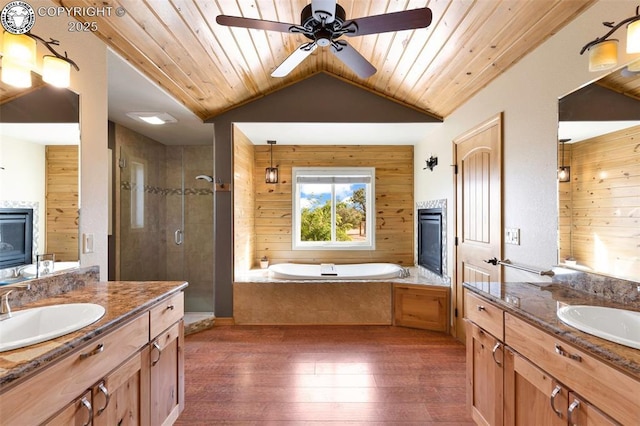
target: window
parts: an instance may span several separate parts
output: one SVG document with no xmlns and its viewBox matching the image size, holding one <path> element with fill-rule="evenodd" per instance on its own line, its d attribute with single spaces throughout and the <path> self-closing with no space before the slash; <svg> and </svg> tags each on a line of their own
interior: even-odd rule
<svg viewBox="0 0 640 426">
<path fill-rule="evenodd" d="M 293 249 L 328 249 L 371 250 L 375 249 L 373 229 L 374 217 L 374 192 L 375 168 L 305 168 L 293 167 Z"/>
</svg>

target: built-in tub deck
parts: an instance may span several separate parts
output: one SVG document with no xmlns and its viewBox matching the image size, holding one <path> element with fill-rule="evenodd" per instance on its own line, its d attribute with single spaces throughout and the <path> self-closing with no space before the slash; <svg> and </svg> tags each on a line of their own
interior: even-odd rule
<svg viewBox="0 0 640 426">
<path fill-rule="evenodd" d="M 239 324 L 260 324 L 267 325 L 299 324 L 356 325 L 391 325 L 393 321 L 393 284 L 402 284 L 449 287 L 448 281 L 438 277 L 426 277 L 415 268 L 409 268 L 410 276 L 406 278 L 393 278 L 377 280 L 337 280 L 330 277 L 320 280 L 286 280 L 272 278 L 267 270 L 254 269 L 243 274 L 237 274 L 234 281 L 233 293 L 234 323 Z"/>
</svg>

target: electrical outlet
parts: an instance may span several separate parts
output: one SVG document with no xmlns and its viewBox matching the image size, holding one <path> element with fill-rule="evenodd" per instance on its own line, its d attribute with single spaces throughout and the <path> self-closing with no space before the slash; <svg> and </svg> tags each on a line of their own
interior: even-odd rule
<svg viewBox="0 0 640 426">
<path fill-rule="evenodd" d="M 504 240 L 505 244 L 519 245 L 520 243 L 520 229 L 518 228 L 505 228 L 505 235 Z"/>
</svg>

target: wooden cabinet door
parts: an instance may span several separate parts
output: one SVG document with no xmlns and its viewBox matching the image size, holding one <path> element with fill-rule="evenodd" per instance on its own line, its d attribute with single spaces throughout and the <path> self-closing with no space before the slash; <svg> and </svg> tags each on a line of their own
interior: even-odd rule
<svg viewBox="0 0 640 426">
<path fill-rule="evenodd" d="M 93 417 L 93 408 L 91 402 L 91 392 L 88 391 L 75 401 L 70 404 L 56 415 L 43 424 L 47 426 L 77 426 L 90 425 Z"/>
<path fill-rule="evenodd" d="M 394 284 L 394 325 L 437 331 L 447 332 L 449 321 L 449 307 L 448 288 L 439 288 L 416 285 L 415 286 Z"/>
<path fill-rule="evenodd" d="M 570 426 L 574 425 L 587 426 L 605 426 L 620 425 L 616 422 L 592 405 L 585 401 L 573 392 L 569 392 L 568 422 Z"/>
<path fill-rule="evenodd" d="M 536 426 L 540 425 L 553 426 L 567 425 L 567 410 L 568 390 L 543 371 L 507 347 L 505 351 L 504 386 L 504 424 L 508 426 L 516 425 L 521 426 Z"/>
<path fill-rule="evenodd" d="M 466 321 L 467 405 L 470 409 L 472 417 L 478 425 L 502 426 L 503 422 L 503 378 L 502 343 L 494 337 L 470 321 Z"/>
<path fill-rule="evenodd" d="M 141 407 L 142 387 L 141 373 L 142 365 L 142 355 L 138 353 L 118 368 L 95 386 L 92 391 L 93 395 L 94 417 L 93 426 L 109 425 L 129 426 L 143 424 Z"/>
<path fill-rule="evenodd" d="M 150 349 L 150 395 L 151 425 L 173 424 L 184 408 L 184 330 L 182 320 L 160 334 L 152 343 Z"/>
</svg>

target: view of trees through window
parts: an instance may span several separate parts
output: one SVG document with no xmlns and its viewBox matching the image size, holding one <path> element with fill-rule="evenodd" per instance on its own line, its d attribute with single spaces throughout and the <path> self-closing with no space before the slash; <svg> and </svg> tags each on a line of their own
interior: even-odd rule
<svg viewBox="0 0 640 426">
<path fill-rule="evenodd" d="M 366 241 L 366 184 L 301 184 L 300 191 L 300 208 L 301 220 L 300 233 L 301 241 L 319 242 L 324 241 Z"/>
</svg>

